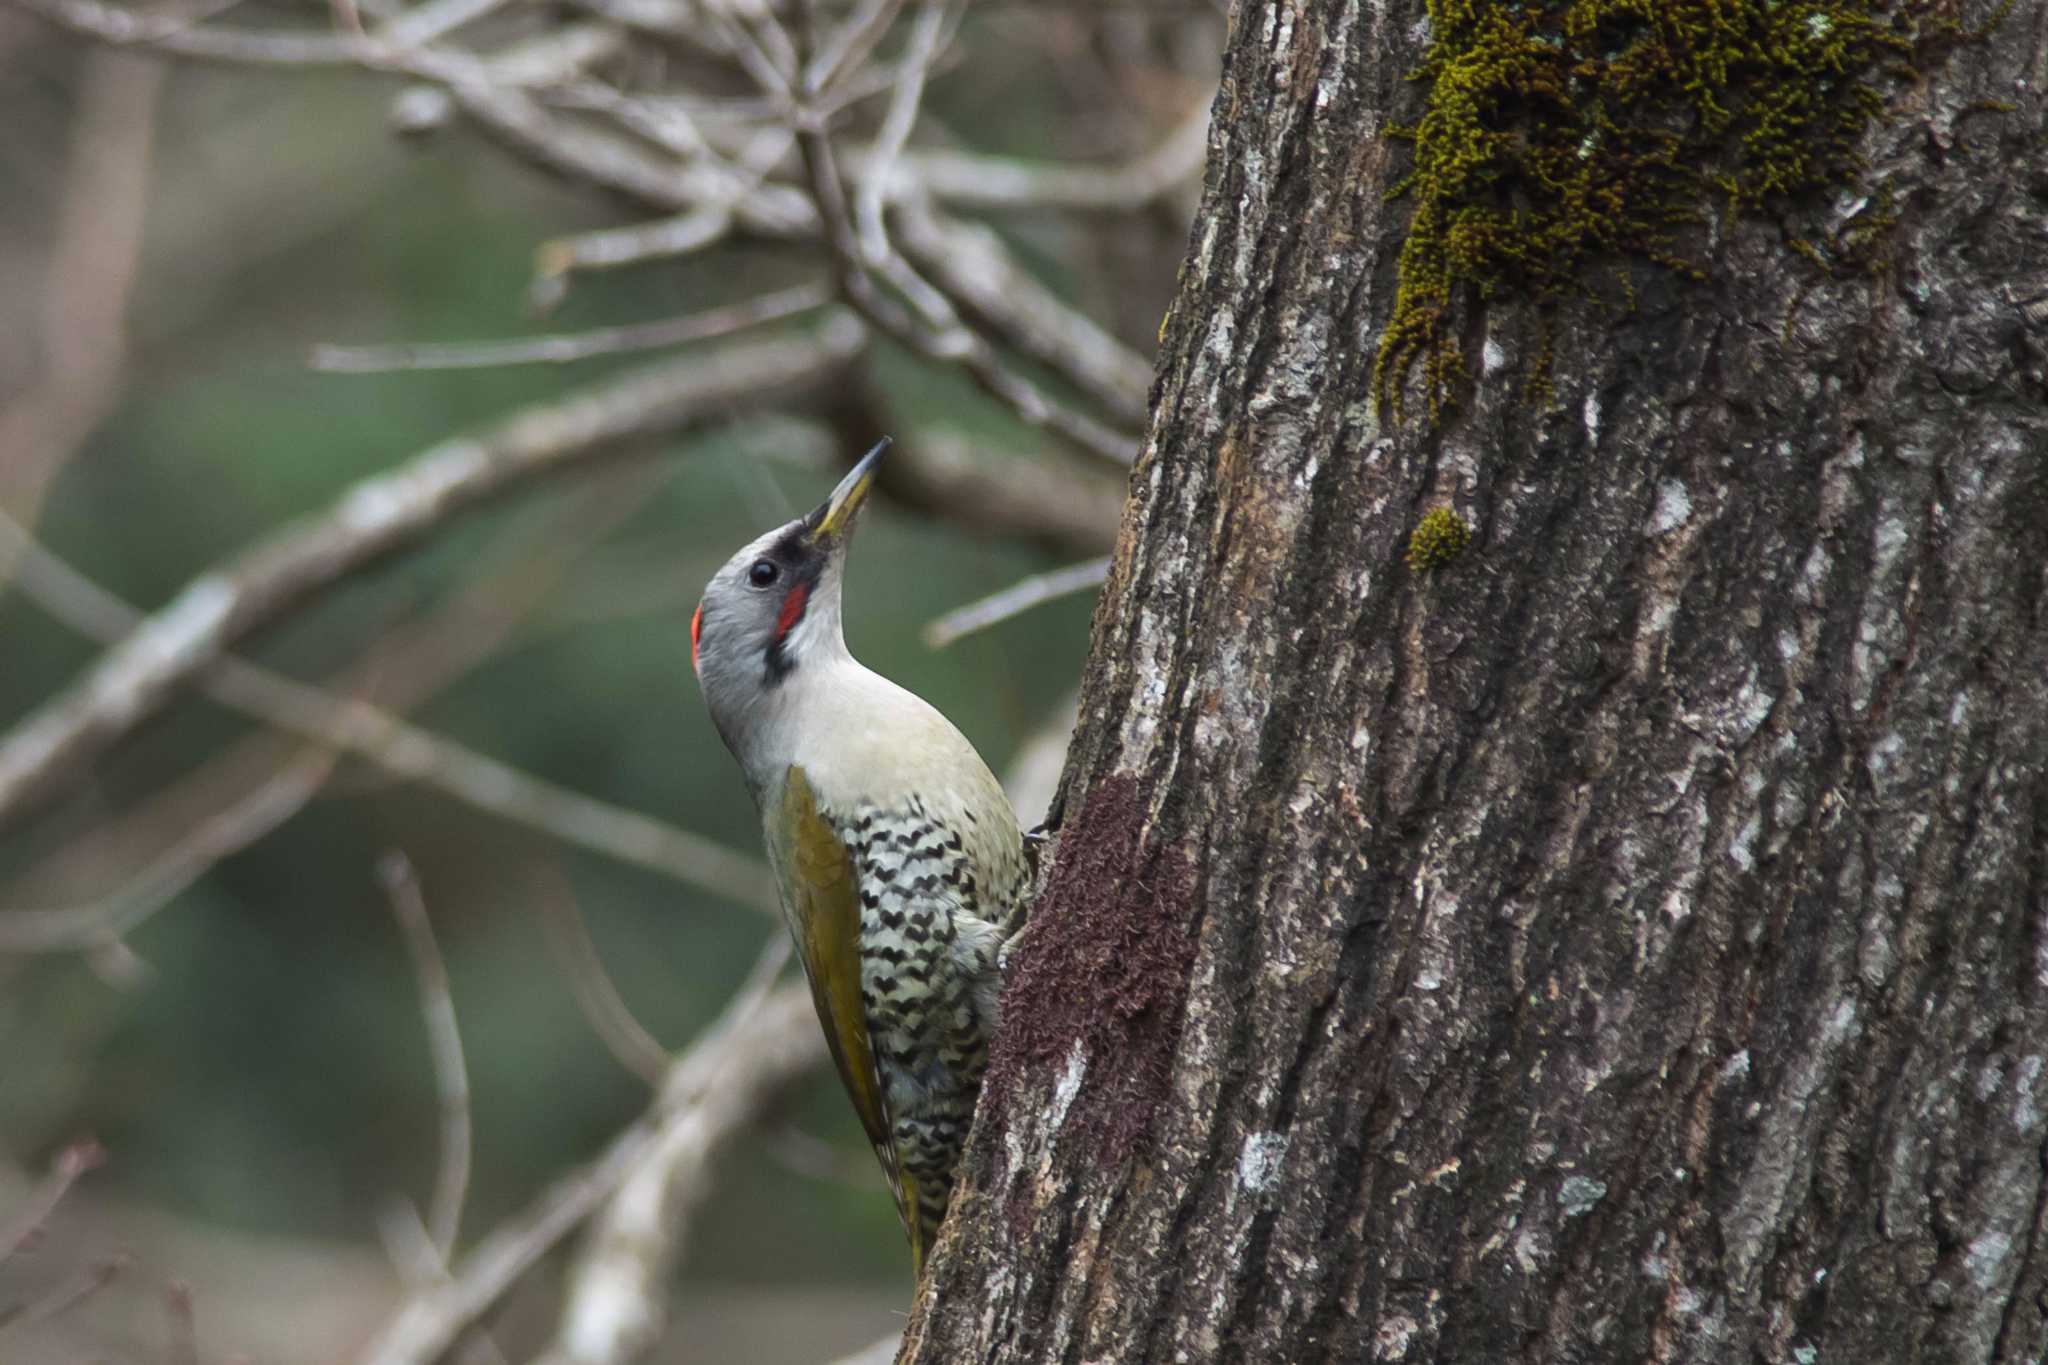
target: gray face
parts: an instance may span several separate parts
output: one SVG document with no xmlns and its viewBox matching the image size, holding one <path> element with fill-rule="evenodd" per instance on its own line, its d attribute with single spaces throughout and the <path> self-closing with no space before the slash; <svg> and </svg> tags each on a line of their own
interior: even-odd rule
<svg viewBox="0 0 2048 1365">
<path fill-rule="evenodd" d="M 756 784 L 776 765 L 778 744 L 787 741 L 789 726 L 776 721 L 808 679 L 815 685 L 836 661 L 848 661 L 840 625 L 840 587 L 846 548 L 873 480 L 873 467 L 887 444 L 886 438 L 853 467 L 822 506 L 743 547 L 712 577 L 692 623 L 692 659 L 709 709 L 723 740 Z"/>
<path fill-rule="evenodd" d="M 736 553 L 710 580 L 692 623 L 692 658 L 711 716 L 730 749 L 740 754 L 746 731 L 821 642 L 837 638 L 839 556 L 817 542 L 810 530 L 815 514 L 765 534 Z"/>
</svg>

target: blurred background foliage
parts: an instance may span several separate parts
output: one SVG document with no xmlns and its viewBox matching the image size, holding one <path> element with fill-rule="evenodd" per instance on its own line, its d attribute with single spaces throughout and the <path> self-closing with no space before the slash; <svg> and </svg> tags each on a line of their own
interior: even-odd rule
<svg viewBox="0 0 2048 1365">
<path fill-rule="evenodd" d="M 319 796 L 270 836 L 218 864 L 134 931 L 119 953 L 0 957 L 0 1167 L 16 1192 L 69 1141 L 92 1134 L 110 1153 L 49 1236 L 97 1239 L 95 1254 L 170 1241 L 184 1260 L 152 1269 L 190 1282 L 202 1323 L 235 1322 L 233 1268 L 203 1248 L 247 1238 L 278 1268 L 305 1257 L 311 1284 L 388 1286 L 375 1212 L 395 1195 L 424 1201 L 436 1163 L 437 1102 L 411 969 L 373 865 L 395 847 L 413 859 L 451 975 L 472 1085 L 477 1148 L 465 1232 L 486 1229 L 644 1110 L 649 1092 L 594 1036 L 548 947 L 547 904 L 574 903 L 634 1015 L 667 1047 L 685 1045 L 724 1004 L 778 924 L 644 870 L 623 867 L 343 761 Z M 455 340 L 591 327 L 686 313 L 818 276 L 814 253 L 742 242 L 640 269 L 583 276 L 544 323 L 524 303 L 539 242 L 632 219 L 613 199 L 544 177 L 456 126 L 417 140 L 389 130 L 393 82 L 360 72 L 245 73 L 111 55 L 0 7 L 0 404 L 26 402 L 44 377 L 61 235 L 96 207 L 65 202 L 92 136 L 144 138 L 140 253 L 124 301 L 126 356 L 119 383 L 70 451 L 42 448 L 0 488 L 48 547 L 130 602 L 152 610 L 209 566 L 436 441 L 641 359 L 446 371 L 316 374 L 305 361 L 313 344 Z M 687 624 L 703 581 L 740 542 L 821 499 L 845 461 L 885 428 L 903 443 L 964 439 L 989 462 L 1043 460 L 1046 442 L 959 377 L 878 340 L 829 415 L 745 411 L 693 439 L 656 441 L 523 490 L 451 523 L 421 547 L 340 582 L 240 651 L 292 675 L 377 697 L 389 674 L 434 675 L 412 717 L 517 767 L 755 853 L 756 816 L 694 693 Z M 895 1215 L 835 1080 L 822 1074 L 725 1162 L 687 1243 L 680 1290 L 698 1334 L 663 1357 L 791 1359 L 872 1339 L 909 1300 L 908 1260 Z M 1222 33 L 1213 7 L 1006 6 L 972 12 L 926 96 L 927 123 L 967 147 L 1053 161 L 1094 162 L 1139 153 L 1205 92 Z M 883 501 L 866 520 L 850 571 L 848 640 L 863 659 L 939 705 L 1000 772 L 1057 714 L 1080 675 L 1091 599 L 1071 596 L 934 652 L 919 632 L 936 615 L 1076 556 L 1074 548 L 997 539 Z M 0 836 L 0 911 L 95 902 L 219 796 L 204 776 L 240 756 L 257 765 L 298 752 L 189 695 L 97 761 L 87 778 Z M 1014 214 L 992 221 L 1032 270 L 1147 356 L 1187 237 L 1188 194 L 1128 215 Z M 12 591 L 0 595 L 0 723 L 10 725 L 78 675 L 99 650 Z M 88 102 L 124 82 L 150 82 L 142 127 L 90 130 Z M 711 1299 L 749 1321 L 791 1312 L 755 1336 L 705 1336 Z M 241 7 L 237 22 L 319 18 L 319 10 Z M 496 611 L 510 622 L 486 647 L 468 639 Z M 145 1310 L 101 1299 L 117 1333 Z"/>
</svg>

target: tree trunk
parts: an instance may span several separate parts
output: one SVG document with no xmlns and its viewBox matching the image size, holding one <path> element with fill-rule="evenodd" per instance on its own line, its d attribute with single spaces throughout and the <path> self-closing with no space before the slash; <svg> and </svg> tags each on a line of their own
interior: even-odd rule
<svg viewBox="0 0 2048 1365">
<path fill-rule="evenodd" d="M 2027 0 L 1895 84 L 1861 142 L 1863 184 L 1888 187 L 1883 269 L 1821 274 L 1768 213 L 1722 214 L 1687 243 L 1704 282 L 1637 263 L 1632 307 L 1469 300 L 1460 335 L 1475 372 L 1438 423 L 1411 386 L 1405 421 L 1376 405 L 1375 363 L 1410 205 L 1387 196 L 1410 160 L 1389 125 L 1418 117 L 1423 0 L 1236 6 L 1201 212 L 1165 336 L 1150 431 L 1101 608 L 1044 891 L 1011 963 L 1004 1026 L 963 1179 L 903 1353 L 905 1361 L 2040 1361 L 2048 1348 L 2048 825 L 2048 155 L 2048 17 Z M 1455 507 L 1473 530 L 1463 557 L 1424 572 L 1403 564 L 1412 529 L 1432 507 Z M 1858 212 L 1854 187 L 1802 201 L 1820 219 Z"/>
</svg>

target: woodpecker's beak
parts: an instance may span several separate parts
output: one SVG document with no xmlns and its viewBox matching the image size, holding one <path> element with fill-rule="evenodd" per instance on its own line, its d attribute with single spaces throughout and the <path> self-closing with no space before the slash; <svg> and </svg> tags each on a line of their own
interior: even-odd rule
<svg viewBox="0 0 2048 1365">
<path fill-rule="evenodd" d="M 805 519 L 813 541 L 824 547 L 844 541 L 851 531 L 873 483 L 875 466 L 891 440 L 884 436 L 854 467 L 841 481 L 827 500 Z"/>
</svg>

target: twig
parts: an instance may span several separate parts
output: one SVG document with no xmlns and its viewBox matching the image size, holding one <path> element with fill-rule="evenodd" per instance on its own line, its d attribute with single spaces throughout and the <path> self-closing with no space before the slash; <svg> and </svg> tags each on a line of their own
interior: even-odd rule
<svg viewBox="0 0 2048 1365">
<path fill-rule="evenodd" d="M 90 430 L 100 422 L 118 396 L 125 367 L 125 317 L 139 259 L 150 186 L 156 109 L 165 74 L 161 64 L 102 50 L 87 59 L 52 235 L 53 257 L 45 274 L 41 313 L 42 373 L 37 383 L 0 409 L 0 504 L 33 524 L 45 492 Z M 0 553 L 0 586 L 9 577 L 6 556 Z"/>
<path fill-rule="evenodd" d="M 799 133 L 813 194 L 846 301 L 877 328 L 928 359 L 959 365 L 985 390 L 1011 407 L 1022 420 L 1062 436 L 1082 449 L 1119 465 L 1130 465 L 1135 459 L 1138 440 L 1052 401 L 1038 387 L 1006 367 L 985 339 L 960 323 L 956 317 L 915 318 L 877 286 L 868 269 L 847 214 L 845 192 L 828 135 L 813 129 Z M 879 268 L 899 270 L 891 279 L 900 288 L 913 282 L 902 278 L 910 270 L 892 251 Z M 929 303 L 929 286 L 918 293 Z"/>
<path fill-rule="evenodd" d="M 425 2 L 400 12 L 378 27 L 377 37 L 386 44 L 401 49 L 424 46 L 503 7 L 508 0 L 425 0 Z"/>
<path fill-rule="evenodd" d="M 658 1086 L 671 1065 L 672 1056 L 635 1017 L 605 966 L 565 878 L 556 873 L 545 877 L 548 885 L 540 889 L 540 905 L 552 950 L 588 1023 L 620 1065 L 652 1086 Z"/>
<path fill-rule="evenodd" d="M 896 159 L 902 154 L 917 118 L 927 75 L 936 57 L 946 15 L 945 0 L 922 0 L 910 34 L 902 70 L 874 144 L 872 172 L 857 183 L 854 218 L 861 250 L 871 265 L 884 261 L 891 251 L 884 221 L 885 186 Z"/>
<path fill-rule="evenodd" d="M 660 321 L 563 334 L 461 343 L 424 343 L 375 346 L 316 345 L 308 362 L 313 370 L 352 373 L 378 373 L 399 370 L 463 369 L 538 363 L 565 363 L 607 354 L 663 348 L 713 338 L 822 307 L 831 301 L 832 292 L 824 285 L 812 284 L 782 290 L 727 306 Z"/>
<path fill-rule="evenodd" d="M 950 428 L 922 427 L 906 438 L 882 471 L 882 487 L 896 505 L 946 519 L 984 535 L 1031 538 L 1070 556 L 1097 555 L 1113 549 L 1126 481 L 1119 471 L 1056 446 L 1036 454 L 990 448 L 987 440 Z"/>
<path fill-rule="evenodd" d="M 129 1255 L 119 1254 L 94 1262 L 38 1300 L 0 1312 L 0 1335 L 15 1328 L 23 1328 L 58 1317 L 104 1289 L 119 1275 L 132 1266 L 133 1260 Z"/>
<path fill-rule="evenodd" d="M 831 34 L 817 44 L 817 50 L 801 74 L 804 88 L 821 94 L 827 93 L 861 66 L 885 33 L 903 6 L 904 0 L 861 0 L 859 8 Z"/>
<path fill-rule="evenodd" d="M 1199 174 L 1205 157 L 1213 93 L 1202 98 L 1158 144 L 1130 161 L 1107 165 L 1069 165 L 949 149 L 926 148 L 905 152 L 893 167 L 881 170 L 887 181 L 883 191 L 891 200 L 926 196 L 955 207 L 994 209 L 1061 208 L 1103 211 L 1128 211 L 1143 207 Z M 874 149 L 855 149 L 848 157 L 850 172 L 859 181 L 879 173 Z"/>
<path fill-rule="evenodd" d="M 205 854 L 224 858 L 262 837 L 320 789 L 334 750 L 328 746 L 294 757 L 297 741 L 261 733 L 247 739 L 136 810 L 96 822 L 94 831 L 38 864 L 15 886 L 68 888 L 89 871 L 102 884 L 127 866 L 115 892 L 97 905 L 0 915 L 0 950 L 15 946 L 8 935 L 29 925 L 31 913 L 73 945 L 97 922 L 111 935 L 125 933 L 206 870 Z M 374 674 L 377 699 L 388 708 L 402 712 L 434 693 L 493 651 L 590 546 L 642 505 L 657 484 L 642 472 L 627 471 L 586 496 L 566 500 L 567 507 L 497 537 L 478 563 L 496 566 L 464 586 L 431 615 L 403 626 L 380 640 L 365 663 L 329 683 L 346 693 Z M 31 546 L 30 584 L 38 601 L 62 610 L 63 620 L 101 640 L 118 640 L 131 629 L 137 614 Z M 187 826 L 153 856 L 129 851 L 163 825 Z M 106 937 L 94 952 L 96 968 L 121 946 L 118 937 Z M 297 769 L 304 779 L 278 792 L 276 780 Z M 16 892 L 17 904 L 42 897 Z"/>
<path fill-rule="evenodd" d="M 718 1132 L 698 1122 L 667 1125 L 655 1143 L 633 1163 L 596 1217 L 572 1272 L 555 1344 L 537 1365 L 627 1365 L 660 1337 L 664 1319 L 664 1293 L 670 1271 L 683 1243 L 690 1211 L 704 1196 Z M 757 1009 L 788 955 L 789 938 L 777 931 L 728 1010 L 733 1018 L 746 1019 Z M 714 1074 L 691 1082 L 711 1088 L 726 1083 Z"/>
<path fill-rule="evenodd" d="M 104 1163 L 106 1154 L 99 1144 L 88 1139 L 72 1143 L 62 1150 L 53 1161 L 51 1172 L 31 1195 L 27 1204 L 0 1223 L 0 1261 L 5 1261 L 36 1233 L 76 1180 Z"/>
<path fill-rule="evenodd" d="M 483 58 L 483 70 L 494 84 L 546 90 L 574 83 L 587 69 L 622 52 L 628 37 L 619 27 L 594 23 L 567 23 L 505 46 Z M 439 84 L 419 84 L 400 91 L 392 100 L 390 117 L 396 130 L 412 134 L 428 133 L 445 125 L 458 109 L 455 97 Z M 386 39 L 401 50 L 412 46 L 400 35 Z M 402 23 L 405 15 L 393 16 Z"/>
<path fill-rule="evenodd" d="M 416 1206 L 408 1199 L 396 1198 L 379 1210 L 375 1224 L 387 1255 L 413 1292 L 423 1292 L 448 1282 L 448 1256 L 435 1244 Z M 461 1333 L 453 1352 L 458 1365 L 506 1365 L 503 1353 L 482 1326 L 473 1326 Z"/>
<path fill-rule="evenodd" d="M 655 222 L 554 239 L 542 244 L 536 253 L 536 277 L 528 296 L 534 309 L 544 312 L 556 305 L 567 289 L 567 277 L 575 270 L 619 268 L 658 259 L 671 259 L 703 249 L 723 239 L 737 226 L 741 204 L 751 204 L 754 217 L 774 219 L 782 233 L 800 233 L 812 214 L 808 200 L 789 190 L 764 188 L 763 180 L 793 144 L 793 135 L 783 127 L 765 129 L 740 151 L 729 182 L 682 214 Z"/>
<path fill-rule="evenodd" d="M 249 65 L 294 67 L 375 64 L 392 50 L 372 38 L 350 33 L 272 31 L 193 25 L 183 16 L 156 17 L 93 0 L 12 0 L 19 5 L 63 27 L 110 44 L 147 47 L 187 59 Z"/>
<path fill-rule="evenodd" d="M 440 1107 L 440 1162 L 425 1222 L 430 1240 L 444 1263 L 452 1255 L 468 1190 L 472 1150 L 470 1092 L 461 1039 L 444 961 L 436 943 L 416 873 L 403 852 L 393 849 L 381 858 L 376 869 L 413 961 L 430 1048 Z"/>
<path fill-rule="evenodd" d="M 1098 403 L 1116 420 L 1138 427 L 1145 421 L 1153 367 L 1149 358 L 1131 349 L 1084 313 L 1063 301 L 1042 281 L 1020 266 L 995 232 L 983 226 L 944 216 L 923 200 L 911 199 L 898 205 L 894 236 L 905 256 L 962 311 L 1006 345 L 1047 368 Z"/>
<path fill-rule="evenodd" d="M 928 623 L 922 633 L 927 647 L 936 650 L 1051 601 L 1098 587 L 1105 581 L 1112 561 L 1107 556 L 1047 572 L 1030 576 L 977 601 L 948 612 Z"/>
<path fill-rule="evenodd" d="M 240 799 L 212 815 L 111 894 L 89 905 L 0 911 L 0 953 L 40 953 L 98 949 L 121 940 L 194 883 L 216 864 L 269 834 L 302 808 L 326 781 L 334 762 L 333 749 L 315 749 L 302 753 Z"/>
<path fill-rule="evenodd" d="M 724 420 L 738 401 L 772 406 L 800 394 L 849 361 L 864 344 L 864 330 L 843 316 L 831 316 L 810 336 L 713 347 L 600 384 L 565 400 L 528 409 L 475 437 L 446 441 L 398 468 L 356 484 L 326 513 L 289 526 L 228 564 L 193 581 L 63 693 L 42 705 L 0 742 L 0 826 L 154 712 L 229 646 L 325 586 L 415 541 L 456 514 L 531 478 L 556 471 L 632 438 Z"/>
<path fill-rule="evenodd" d="M 190 1286 L 182 1281 L 174 1279 L 167 1282 L 164 1289 L 164 1303 L 170 1338 L 167 1359 L 170 1365 L 199 1365 L 193 1297 Z"/>
<path fill-rule="evenodd" d="M 402 779 L 419 781 L 484 810 L 574 844 L 659 872 L 744 905 L 772 912 L 774 901 L 768 870 L 757 861 L 644 815 L 546 782 L 402 720 L 362 700 L 343 700 L 230 655 L 208 664 L 200 684 L 213 699 L 334 749 L 357 754 Z M 19 532 L 0 512 L 0 544 L 11 536 L 21 545 L 22 585 L 49 611 L 90 633 L 106 608 L 134 611 Z M 99 926 L 87 925 L 66 934 L 46 925 L 43 949 L 89 947 Z"/>
<path fill-rule="evenodd" d="M 689 1129 L 701 1135 L 706 1155 L 753 1122 L 785 1087 L 823 1063 L 826 1049 L 806 987 L 793 984 L 780 988 L 742 1017 L 731 1009 L 674 1065 L 670 1083 L 652 1111 L 618 1136 L 594 1162 L 555 1183 L 528 1208 L 491 1231 L 457 1262 L 447 1283 L 412 1295 L 395 1313 L 360 1357 L 361 1365 L 430 1365 L 556 1243 L 591 1213 L 671 1130 Z"/>
</svg>

